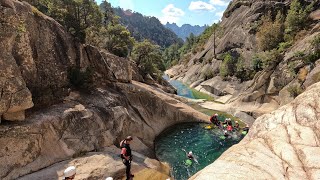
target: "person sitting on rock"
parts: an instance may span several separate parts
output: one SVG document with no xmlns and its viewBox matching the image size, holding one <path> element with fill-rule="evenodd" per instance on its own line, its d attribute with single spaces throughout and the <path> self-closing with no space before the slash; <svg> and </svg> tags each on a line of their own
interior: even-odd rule
<svg viewBox="0 0 320 180">
<path fill-rule="evenodd" d="M 64 175 L 64 176 L 63 180 L 73 180 L 75 178 L 76 172 L 76 168 L 73 166 L 68 167 L 66 170 L 65 168 Z"/>
<path fill-rule="evenodd" d="M 230 122 L 232 126 L 231 118 L 230 120 L 230 118 L 226 118 L 224 122 L 223 123 L 223 127 L 225 127 L 226 128 L 229 124 L 230 126 Z"/>
<path fill-rule="evenodd" d="M 135 176 L 132 174 L 131 173 L 131 168 L 132 154 L 130 146 L 130 144 L 133 139 L 131 136 L 128 136 L 125 140 L 120 143 L 121 148 L 121 156 L 123 163 L 126 167 L 126 174 L 127 180 L 133 179 L 131 178 Z"/>
<path fill-rule="evenodd" d="M 236 122 L 235 120 L 235 124 L 234 129 L 239 130 L 240 128 L 240 126 L 237 120 Z"/>
<path fill-rule="evenodd" d="M 215 115 L 212 115 L 210 119 L 211 123 L 217 126 L 219 126 L 218 114 L 213 114 Z"/>
</svg>

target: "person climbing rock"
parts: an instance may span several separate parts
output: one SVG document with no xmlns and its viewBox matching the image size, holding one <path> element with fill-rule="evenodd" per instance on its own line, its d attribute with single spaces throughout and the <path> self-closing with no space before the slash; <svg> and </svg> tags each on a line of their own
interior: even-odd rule
<svg viewBox="0 0 320 180">
<path fill-rule="evenodd" d="M 133 178 L 134 176 L 135 175 L 131 174 L 131 166 L 132 158 L 132 154 L 130 146 L 130 144 L 133 139 L 131 136 L 128 136 L 127 138 L 120 143 L 121 149 L 121 156 L 123 163 L 126 167 L 126 174 L 127 180 L 129 180 Z"/>
<path fill-rule="evenodd" d="M 73 166 L 68 167 L 66 170 L 65 168 L 64 175 L 64 176 L 63 180 L 73 180 L 75 178 L 76 172 L 76 168 Z"/>
<path fill-rule="evenodd" d="M 239 121 L 235 121 L 235 124 L 234 129 L 238 131 L 239 129 L 240 131 L 240 126 L 238 122 Z"/>
<path fill-rule="evenodd" d="M 227 127 L 227 131 L 231 132 L 232 130 L 233 132 L 233 127 L 232 126 L 228 124 Z"/>
</svg>

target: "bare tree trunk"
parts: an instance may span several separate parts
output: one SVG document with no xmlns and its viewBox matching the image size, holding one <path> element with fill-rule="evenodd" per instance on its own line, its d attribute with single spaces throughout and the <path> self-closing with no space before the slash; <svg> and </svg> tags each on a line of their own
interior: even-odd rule
<svg viewBox="0 0 320 180">
<path fill-rule="evenodd" d="M 214 28 L 214 40 L 213 44 L 214 52 L 214 57 L 216 60 L 216 31 Z"/>
</svg>

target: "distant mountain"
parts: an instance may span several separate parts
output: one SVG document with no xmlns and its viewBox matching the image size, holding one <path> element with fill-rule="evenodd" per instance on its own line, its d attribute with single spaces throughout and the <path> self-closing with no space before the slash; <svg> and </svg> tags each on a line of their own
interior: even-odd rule
<svg viewBox="0 0 320 180">
<path fill-rule="evenodd" d="M 201 26 L 197 25 L 193 26 L 189 24 L 185 24 L 180 27 L 175 23 L 172 24 L 168 23 L 164 26 L 167 28 L 171 30 L 177 34 L 178 36 L 184 40 L 192 33 L 197 36 L 201 34 L 208 26 L 207 25 L 203 26 Z"/>
<path fill-rule="evenodd" d="M 148 16 L 145 16 L 137 12 L 133 12 L 128 10 L 124 11 L 123 9 L 119 8 L 113 8 L 115 14 L 120 17 L 120 21 L 131 33 L 134 38 L 138 41 L 143 41 L 144 39 L 148 39 L 152 41 L 162 47 L 168 47 L 173 44 L 175 43 L 182 42 L 182 38 L 181 40 L 175 33 L 168 29 L 164 26 L 161 23 L 157 18 Z"/>
</svg>

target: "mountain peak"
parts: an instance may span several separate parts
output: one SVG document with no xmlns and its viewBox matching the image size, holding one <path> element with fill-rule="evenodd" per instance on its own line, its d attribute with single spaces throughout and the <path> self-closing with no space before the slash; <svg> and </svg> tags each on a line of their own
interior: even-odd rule
<svg viewBox="0 0 320 180">
<path fill-rule="evenodd" d="M 188 36 L 192 33 L 197 36 L 201 34 L 207 27 L 206 25 L 202 26 L 197 25 L 183 24 L 181 27 L 179 26 L 175 23 L 168 23 L 164 26 L 167 28 L 171 30 L 177 34 L 178 36 L 179 37 L 185 40 Z"/>
</svg>

